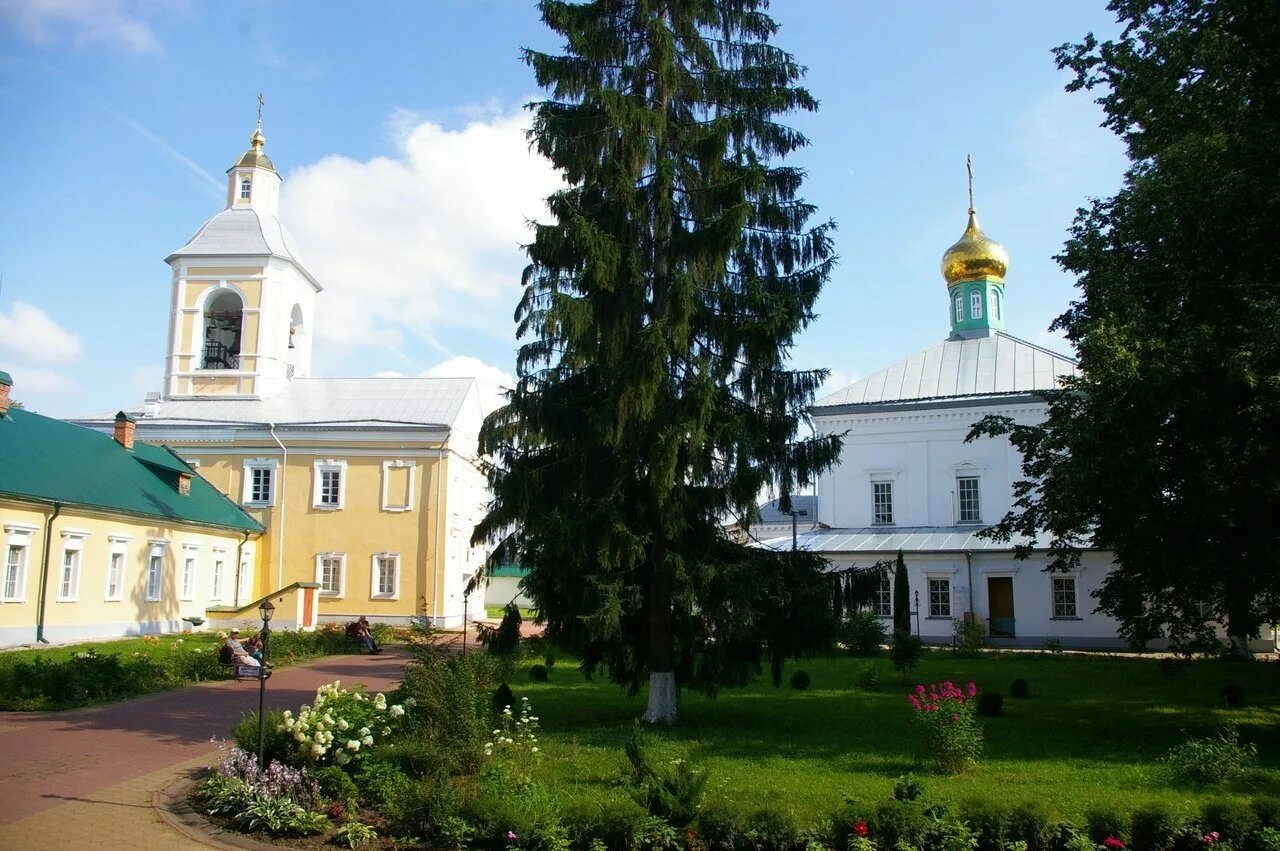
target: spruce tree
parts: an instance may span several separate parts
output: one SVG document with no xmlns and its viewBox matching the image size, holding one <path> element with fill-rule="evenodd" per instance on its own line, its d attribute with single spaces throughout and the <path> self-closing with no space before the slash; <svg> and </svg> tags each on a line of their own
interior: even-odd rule
<svg viewBox="0 0 1280 851">
<path fill-rule="evenodd" d="M 799 655 L 831 645 L 834 617 L 799 630 L 784 628 L 831 609 L 820 557 L 750 548 L 730 541 L 721 527 L 727 519 L 752 517 L 761 490 L 774 486 L 786 512 L 793 492 L 835 461 L 839 438 L 795 439 L 824 371 L 791 371 L 786 365 L 793 338 L 812 320 L 814 303 L 834 264 L 830 222 L 810 223 L 816 210 L 799 196 L 803 173 L 777 162 L 808 142 L 775 118 L 783 113 L 817 108 L 794 58 L 768 42 L 777 29 L 764 0 L 542 0 L 541 19 L 564 40 L 563 53 L 524 52 L 547 99 L 535 104 L 531 142 L 562 173 L 567 187 L 548 198 L 549 219 L 536 224 L 516 320 L 522 341 L 509 403 L 486 420 L 480 448 L 491 457 L 493 503 L 475 538 L 503 539 L 530 572 L 527 582 L 551 637 L 581 653 L 588 671 L 600 668 L 633 692 L 649 682 L 648 722 L 674 723 L 678 685 L 710 690 L 747 681 L 778 654 Z"/>
<path fill-rule="evenodd" d="M 893 627 L 895 633 L 909 633 L 911 628 L 910 619 L 909 580 L 903 552 L 899 549 L 896 559 L 894 582 L 892 595 Z"/>
</svg>

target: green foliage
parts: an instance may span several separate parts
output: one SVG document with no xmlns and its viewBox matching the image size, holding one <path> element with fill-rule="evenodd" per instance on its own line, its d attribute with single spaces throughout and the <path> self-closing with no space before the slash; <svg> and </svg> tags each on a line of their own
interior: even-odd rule
<svg viewBox="0 0 1280 851">
<path fill-rule="evenodd" d="M 903 552 L 899 550 L 896 557 L 893 589 L 892 594 L 893 618 L 893 631 L 895 635 L 909 633 L 911 628 L 910 617 L 910 592 L 908 575 Z"/>
<path fill-rule="evenodd" d="M 1225 840 L 1241 845 L 1253 835 L 1261 826 L 1258 816 L 1246 802 L 1237 800 L 1224 799 L 1210 802 L 1203 806 L 1201 824 L 1206 831 L 1218 831 Z"/>
<path fill-rule="evenodd" d="M 292 735 L 282 728 L 284 716 L 281 710 L 268 709 L 264 718 L 263 733 L 264 746 L 263 751 L 264 762 L 268 764 L 273 761 L 289 764 L 299 763 Z M 256 710 L 242 714 L 240 719 L 232 727 L 231 734 L 237 746 L 242 750 L 256 756 L 258 752 L 259 734 L 258 718 Z"/>
<path fill-rule="evenodd" d="M 912 772 L 899 776 L 894 784 L 893 797 L 896 800 L 909 803 L 918 799 L 923 795 L 924 790 L 923 783 Z"/>
<path fill-rule="evenodd" d="M 600 840 L 608 849 L 623 849 L 633 847 L 635 837 L 639 834 L 650 815 L 644 807 L 632 799 L 611 795 L 604 798 L 593 798 L 585 800 L 571 800 L 562 807 L 562 819 L 568 830 L 570 836 L 577 846 L 586 847 L 592 839 Z M 706 812 L 704 808 L 700 821 Z"/>
<path fill-rule="evenodd" d="M 705 690 L 745 683 L 767 664 L 780 677 L 781 659 L 828 651 L 834 636 L 830 586 L 817 555 L 755 549 L 728 539 L 722 517 L 751 515 L 761 488 L 775 485 L 784 503 L 838 458 L 839 436 L 795 437 L 824 371 L 788 371 L 785 354 L 807 323 L 834 260 L 830 223 L 809 224 L 815 210 L 799 196 L 803 173 L 774 164 L 807 143 L 802 135 L 777 122 L 783 112 L 816 109 L 816 100 L 796 84 L 804 70 L 790 55 L 768 44 L 776 28 L 761 2 L 578 4 L 548 0 L 539 9 L 563 55 L 526 50 L 523 57 L 550 98 L 533 106 L 531 143 L 565 178 L 565 187 L 548 198 L 548 219 L 535 225 L 518 309 L 518 377 L 506 405 L 487 417 L 480 437 L 494 500 L 475 537 L 502 540 L 512 559 L 531 568 L 525 582 L 552 639 L 633 692 L 652 674 L 674 675 L 679 685 Z M 672 723 L 675 706 L 655 704 L 650 721 Z"/>
<path fill-rule="evenodd" d="M 852 655 L 868 657 L 880 655 L 881 647 L 888 641 L 883 619 L 869 609 L 861 609 L 850 614 L 841 626 L 840 641 Z"/>
<path fill-rule="evenodd" d="M 743 846 L 745 833 L 747 828 L 747 814 L 738 803 L 721 798 L 709 800 L 703 807 L 697 821 L 697 831 L 712 848 L 735 849 Z"/>
<path fill-rule="evenodd" d="M 1083 545 L 1112 551 L 1116 558 L 1097 595 L 1099 610 L 1118 619 L 1124 638 L 1137 645 L 1165 635 L 1176 650 L 1217 645 L 1216 630 L 1222 624 L 1236 645 L 1280 614 L 1280 529 L 1266 518 L 1280 517 L 1280 336 L 1280 242 L 1270 238 L 1280 221 L 1280 112 L 1269 93 L 1278 86 L 1273 58 L 1280 4 L 1247 0 L 1125 1 L 1112 3 L 1123 31 L 1103 43 L 1091 35 L 1057 49 L 1058 66 L 1073 74 L 1068 90 L 1094 90 L 1109 127 L 1126 143 L 1130 165 L 1115 196 L 1092 200 L 1079 212 L 1058 262 L 1078 280 L 1079 298 L 1054 322 L 1080 353 L 1080 375 L 1048 394 L 1047 421 L 1023 426 L 1004 418 L 986 418 L 972 435 L 1007 435 L 1023 456 L 1023 480 L 1016 483 L 1013 512 L 994 530 L 998 539 L 1049 533 L 1050 569 L 1075 567 Z"/>
<path fill-rule="evenodd" d="M 673 826 L 665 820 L 657 816 L 652 816 L 643 820 L 636 830 L 634 841 L 636 846 L 651 851 L 674 851 L 683 847 L 680 840 L 680 832 Z"/>
<path fill-rule="evenodd" d="M 548 669 L 544 665 L 534 664 L 528 671 L 530 679 L 537 682 L 546 682 L 548 679 Z"/>
<path fill-rule="evenodd" d="M 908 673 L 918 665 L 923 654 L 923 644 L 919 637 L 905 631 L 899 631 L 894 634 L 890 650 L 890 655 L 894 668 L 902 673 L 905 679 Z"/>
<path fill-rule="evenodd" d="M 1011 697 L 1021 700 L 1029 698 L 1030 693 L 1029 682 L 1024 678 L 1019 677 L 1012 682 L 1009 691 Z"/>
<path fill-rule="evenodd" d="M 374 842 L 378 837 L 376 830 L 372 827 L 355 820 L 351 820 L 344 823 L 335 833 L 335 837 L 352 849 Z"/>
<path fill-rule="evenodd" d="M 1184 742 L 1171 748 L 1161 759 L 1161 763 L 1171 780 L 1176 783 L 1202 786 L 1217 783 L 1227 783 L 1240 779 L 1257 765 L 1257 747 L 1253 743 L 1240 743 L 1238 728 L 1229 724 L 1214 735 L 1201 738 L 1190 737 Z"/>
<path fill-rule="evenodd" d="M 286 796 L 275 797 L 256 793 L 252 787 L 242 779 L 215 773 L 205 780 L 196 792 L 196 797 L 205 813 L 229 817 L 239 828 L 250 831 L 260 831 L 279 836 L 308 835 L 322 832 L 329 827 L 328 819 L 322 814 L 307 809 Z"/>
<path fill-rule="evenodd" d="M 856 669 L 854 683 L 859 690 L 875 692 L 880 690 L 882 683 L 880 668 L 875 663 L 864 663 Z"/>
<path fill-rule="evenodd" d="M 498 625 L 476 624 L 478 639 L 483 643 L 487 652 L 498 657 L 514 658 L 520 651 L 522 617 L 519 607 L 512 601 L 504 607 L 502 617 Z"/>
<path fill-rule="evenodd" d="M 1026 842 L 1027 851 L 1048 851 L 1059 831 L 1060 817 L 1050 804 L 1039 800 L 1029 800 L 1017 803 L 1012 808 L 1009 815 L 1009 835 L 1015 841 Z"/>
<path fill-rule="evenodd" d="M 1253 836 L 1253 841 L 1256 851 L 1280 851 L 1280 830 L 1270 827 L 1263 827 Z"/>
<path fill-rule="evenodd" d="M 324 766 L 315 771 L 314 776 L 322 796 L 328 801 L 340 803 L 346 806 L 351 806 L 358 800 L 359 790 L 355 782 L 347 772 L 338 766 Z"/>
<path fill-rule="evenodd" d="M 1261 797 L 1253 800 L 1252 805 L 1262 827 L 1280 828 L 1280 798 L 1270 797 Z"/>
<path fill-rule="evenodd" d="M 1011 828 L 1011 814 L 1007 805 L 1001 798 L 994 796 L 979 798 L 970 798 L 962 801 L 958 807 L 960 816 L 963 820 L 978 836 L 976 847 L 979 851 L 1003 851 L 1004 841 L 1013 839 Z"/>
<path fill-rule="evenodd" d="M 490 702 L 493 712 L 499 714 L 506 708 L 511 707 L 515 705 L 515 694 L 506 682 L 502 682 L 493 692 Z"/>
<path fill-rule="evenodd" d="M 407 774 L 397 762 L 383 754 L 378 754 L 360 763 L 355 774 L 355 782 L 358 792 L 358 800 L 363 806 L 371 808 L 382 808 L 406 792 L 412 782 Z"/>
<path fill-rule="evenodd" d="M 1239 707 L 1244 704 L 1245 689 L 1237 683 L 1227 683 L 1220 689 L 1219 694 L 1224 705 L 1229 708 Z"/>
<path fill-rule="evenodd" d="M 1046 638 L 1041 644 L 1041 651 L 1055 655 L 1061 655 L 1064 651 L 1061 640 L 1056 638 Z"/>
<path fill-rule="evenodd" d="M 1183 822 L 1167 806 L 1160 804 L 1149 804 L 1134 811 L 1130 821 L 1130 832 L 1131 840 L 1135 848 L 1148 849 L 1148 851 L 1168 851 L 1172 846 L 1175 838 Z"/>
<path fill-rule="evenodd" d="M 400 696 L 416 701 L 415 711 L 405 718 L 413 740 L 429 754 L 426 760 L 450 774 L 474 773 L 484 759 L 484 746 L 491 734 L 494 709 L 490 699 L 498 671 L 498 662 L 486 654 L 476 653 L 457 655 L 428 644 L 416 648 L 412 660 L 404 667 Z M 515 704 L 509 687 L 503 706 Z"/>
<path fill-rule="evenodd" d="M 867 820 L 870 837 L 882 848 L 892 848 L 904 842 L 908 847 L 917 848 L 922 844 L 928 823 L 923 808 L 916 802 L 909 803 L 896 800 L 889 800 L 876 807 Z"/>
<path fill-rule="evenodd" d="M 954 628 L 956 640 L 955 651 L 958 655 L 964 658 L 975 658 L 983 647 L 986 632 L 982 622 L 977 619 L 959 619 L 954 622 Z"/>
<path fill-rule="evenodd" d="M 701 808 L 709 776 L 705 770 L 696 770 L 685 759 L 678 759 L 666 765 L 656 764 L 650 755 L 648 737 L 637 721 L 625 748 L 625 752 L 629 765 L 629 780 L 634 799 L 650 813 L 660 817 L 676 827 L 683 827 L 694 821 Z"/>
<path fill-rule="evenodd" d="M 978 698 L 978 710 L 982 715 L 989 716 L 995 716 L 1000 714 L 1003 708 L 1004 698 L 1001 693 L 993 691 L 983 691 Z"/>
<path fill-rule="evenodd" d="M 1097 843 L 1101 843 L 1110 836 L 1123 840 L 1128 837 L 1128 819 L 1126 815 L 1120 808 L 1110 805 L 1096 805 L 1086 810 L 1084 817 L 1086 832 L 1090 839 Z"/>
<path fill-rule="evenodd" d="M 794 815 L 790 810 L 775 803 L 766 803 L 758 807 L 747 816 L 744 827 L 743 836 L 747 843 L 746 847 L 760 851 L 797 851 L 804 846 L 803 833 Z"/>
<path fill-rule="evenodd" d="M 791 675 L 790 682 L 791 688 L 795 690 L 807 690 L 811 684 L 811 678 L 807 671 L 801 670 L 797 670 Z"/>
</svg>

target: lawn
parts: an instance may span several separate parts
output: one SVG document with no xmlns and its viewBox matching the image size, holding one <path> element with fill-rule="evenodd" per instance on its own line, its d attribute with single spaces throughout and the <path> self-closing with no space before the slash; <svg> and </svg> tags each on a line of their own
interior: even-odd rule
<svg viewBox="0 0 1280 851">
<path fill-rule="evenodd" d="M 490 619 L 500 619 L 503 617 L 505 606 L 488 606 L 486 609 L 486 616 Z M 531 621 L 535 619 L 536 615 L 535 610 L 527 608 L 520 608 L 519 610 L 522 618 L 526 621 Z"/>
<path fill-rule="evenodd" d="M 712 698 L 687 693 L 682 697 L 680 725 L 655 735 L 664 758 L 687 758 L 711 771 L 709 794 L 745 803 L 781 803 L 803 821 L 827 816 L 847 795 L 876 803 L 890 796 L 896 778 L 911 770 L 923 776 L 928 799 L 954 801 L 997 794 L 1004 800 L 1038 799 L 1050 802 L 1067 818 L 1077 818 L 1092 806 L 1113 805 L 1127 810 L 1157 800 L 1187 811 L 1212 798 L 1280 795 L 1280 664 L 1197 661 L 1176 676 L 1161 676 L 1156 659 L 1096 655 L 1001 653 L 968 660 L 937 650 L 928 654 L 906 684 L 886 660 L 842 658 L 793 664 L 787 673 L 802 667 L 813 676 L 810 690 L 774 689 L 766 681 Z M 562 661 L 551 670 L 548 682 L 532 682 L 523 668 L 511 682 L 517 697 L 528 697 L 544 731 L 545 775 L 560 796 L 578 798 L 605 794 L 619 776 L 631 721 L 644 711 L 644 694 L 629 699 L 624 691 L 603 681 L 587 682 L 573 664 Z M 947 679 L 1006 694 L 1004 714 L 985 720 L 986 757 L 976 769 L 959 777 L 930 776 L 918 763 L 919 751 L 905 698 L 911 685 Z M 1209 735 L 1228 722 L 1238 723 L 1242 739 L 1257 743 L 1262 768 L 1248 783 L 1206 791 L 1172 787 L 1159 770 L 1156 759 L 1189 735 Z M 883 675 L 880 691 L 859 691 L 854 685 L 859 667 L 873 663 Z M 1245 706 L 1229 710 L 1220 706 L 1219 688 L 1230 681 L 1245 687 Z M 1027 678 L 1032 692 L 1026 701 L 1008 698 L 1009 684 L 1017 677 Z"/>
</svg>

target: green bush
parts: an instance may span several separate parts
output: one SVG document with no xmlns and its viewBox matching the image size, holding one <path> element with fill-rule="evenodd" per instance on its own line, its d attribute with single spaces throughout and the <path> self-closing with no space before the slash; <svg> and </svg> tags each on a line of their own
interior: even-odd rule
<svg viewBox="0 0 1280 851">
<path fill-rule="evenodd" d="M 927 821 L 923 810 L 917 803 L 907 803 L 895 800 L 889 800 L 879 805 L 867 820 L 870 838 L 881 848 L 891 849 L 903 842 L 909 847 L 916 848 L 921 846 L 927 826 Z"/>
<path fill-rule="evenodd" d="M 973 658 L 977 656 L 983 647 L 986 632 L 982 622 L 976 619 L 961 619 L 954 622 L 955 642 L 955 652 L 960 656 L 967 658 Z"/>
<path fill-rule="evenodd" d="M 512 690 L 507 683 L 503 682 L 494 691 L 491 700 L 491 704 L 492 708 L 495 713 L 501 713 L 503 709 L 515 706 L 515 696 Z"/>
<path fill-rule="evenodd" d="M 380 811 L 396 834 L 425 837 L 433 843 L 431 847 L 456 848 L 464 847 L 471 837 L 472 827 L 461 814 L 461 801 L 451 778 L 437 769 L 409 779 L 409 782 L 397 782 L 387 787 L 384 794 L 388 799 Z"/>
<path fill-rule="evenodd" d="M 905 677 L 907 673 L 918 665 L 923 653 L 923 645 L 920 638 L 908 632 L 898 632 L 894 634 L 890 649 L 890 656 L 895 670 L 901 671 Z"/>
<path fill-rule="evenodd" d="M 355 779 L 359 794 L 359 802 L 366 807 L 377 809 L 382 808 L 406 792 L 412 781 L 399 765 L 392 759 L 387 759 L 382 753 L 378 754 L 360 763 Z"/>
<path fill-rule="evenodd" d="M 1023 678 L 1017 678 L 1012 683 L 1010 687 L 1010 696 L 1017 699 L 1027 699 L 1029 696 L 1029 684 L 1027 680 Z"/>
<path fill-rule="evenodd" d="M 610 795 L 609 797 L 583 800 L 571 799 L 562 809 L 561 818 L 575 847 L 588 847 L 592 839 L 598 839 L 609 849 L 623 849 L 632 847 L 636 836 L 650 816 L 646 809 L 631 799 Z"/>
<path fill-rule="evenodd" d="M 805 670 L 797 670 L 790 676 L 790 684 L 792 689 L 797 690 L 807 690 L 811 684 L 811 677 Z"/>
<path fill-rule="evenodd" d="M 697 831 L 711 848 L 724 849 L 735 849 L 744 847 L 747 819 L 746 813 L 737 803 L 723 799 L 714 799 L 703 806 L 697 820 Z"/>
<path fill-rule="evenodd" d="M 344 823 L 335 833 L 335 837 L 352 849 L 374 842 L 377 838 L 377 833 L 375 829 L 358 821 L 352 820 Z"/>
<path fill-rule="evenodd" d="M 1059 815 L 1048 803 L 1038 800 L 1022 801 L 1013 806 L 1009 815 L 1009 835 L 1012 840 L 1026 842 L 1029 851 L 1048 851 L 1059 831 L 1060 819 Z"/>
<path fill-rule="evenodd" d="M 1130 821 L 1130 834 L 1134 847 L 1146 851 L 1167 851 L 1172 848 L 1175 837 L 1182 825 L 1181 819 L 1177 818 L 1165 805 L 1156 803 L 1147 805 L 1134 811 Z"/>
<path fill-rule="evenodd" d="M 498 664 L 485 654 L 473 653 L 457 656 L 428 646 L 417 648 L 413 659 L 405 666 L 399 693 L 406 700 L 411 698 L 416 702 L 414 711 L 405 716 L 411 735 L 405 737 L 398 746 L 410 754 L 418 753 L 437 761 L 438 767 L 451 775 L 474 773 L 484 759 L 484 748 L 493 726 L 493 710 L 490 695 L 496 681 Z M 515 703 L 508 687 L 506 706 Z"/>
<path fill-rule="evenodd" d="M 880 668 L 875 663 L 866 663 L 859 666 L 855 675 L 855 684 L 860 690 L 867 691 L 879 691 L 882 684 Z"/>
<path fill-rule="evenodd" d="M 1252 844 L 1254 851 L 1280 851 L 1280 831 L 1275 828 L 1268 827 L 1264 827 L 1259 829 L 1252 839 Z"/>
<path fill-rule="evenodd" d="M 1280 798 L 1270 797 L 1255 798 L 1251 805 L 1261 824 L 1264 828 L 1280 828 Z"/>
<path fill-rule="evenodd" d="M 298 764 L 297 753 L 291 733 L 280 729 L 284 718 L 283 713 L 277 709 L 268 709 L 264 718 L 263 733 L 263 757 L 266 764 L 276 761 L 286 764 Z M 232 728 L 232 737 L 240 749 L 256 756 L 258 752 L 258 717 L 256 711 L 244 713 Z"/>
<path fill-rule="evenodd" d="M 1003 695 L 998 692 L 992 691 L 984 691 L 979 694 L 978 701 L 978 709 L 981 714 L 988 716 L 994 716 L 998 715 L 1002 712 L 1004 700 Z"/>
<path fill-rule="evenodd" d="M 1202 825 L 1205 831 L 1218 831 L 1223 839 L 1231 842 L 1239 849 L 1261 826 L 1258 815 L 1249 805 L 1241 801 L 1229 800 L 1220 800 L 1206 803 L 1202 810 Z"/>
<path fill-rule="evenodd" d="M 766 803 L 754 810 L 746 819 L 744 835 L 749 843 L 749 847 L 755 851 L 790 851 L 804 847 L 804 841 L 801 830 L 792 812 L 776 804 Z"/>
<path fill-rule="evenodd" d="M 1239 779 L 1257 765 L 1257 745 L 1239 742 L 1238 728 L 1229 724 L 1213 736 L 1202 738 L 1192 738 L 1170 749 L 1161 759 L 1161 763 L 1173 782 L 1182 784 L 1203 786 L 1221 782 L 1231 782 Z"/>
<path fill-rule="evenodd" d="M 1124 813 L 1115 807 L 1108 805 L 1100 805 L 1087 810 L 1084 815 L 1087 835 L 1096 843 L 1103 843 L 1108 837 L 1113 837 L 1123 840 L 1128 837 L 1128 821 Z"/>
<path fill-rule="evenodd" d="M 1064 651 L 1061 640 L 1056 638 L 1047 638 L 1042 642 L 1041 647 L 1042 652 L 1057 655 L 1062 655 Z"/>
<path fill-rule="evenodd" d="M 990 797 L 988 798 L 972 798 L 962 801 L 958 807 L 960 818 L 977 834 L 978 842 L 976 848 L 980 851 L 1002 851 L 1005 841 L 1009 836 L 1010 811 L 1000 798 Z"/>
<path fill-rule="evenodd" d="M 922 797 L 924 789 L 920 780 L 912 773 L 907 773 L 896 779 L 893 791 L 893 798 L 898 801 L 911 802 Z"/>
<path fill-rule="evenodd" d="M 547 667 L 540 664 L 536 664 L 531 666 L 528 672 L 530 679 L 537 682 L 547 682 L 549 677 Z"/>
<path fill-rule="evenodd" d="M 883 619 L 868 609 L 860 609 L 845 620 L 840 629 L 840 641 L 852 655 L 868 657 L 879 655 L 881 648 L 887 641 L 887 635 Z"/>
<path fill-rule="evenodd" d="M 1219 693 L 1224 705 L 1229 708 L 1239 707 L 1244 704 L 1245 691 L 1243 687 L 1236 683 L 1229 683 L 1222 686 Z"/>
<path fill-rule="evenodd" d="M 359 796 L 359 790 L 355 782 L 348 773 L 339 767 L 330 765 L 319 768 L 314 774 L 321 795 L 328 801 L 342 804 L 349 807 L 357 801 Z"/>
<path fill-rule="evenodd" d="M 709 775 L 705 770 L 696 770 L 686 760 L 678 759 L 668 764 L 657 764 L 650 758 L 648 737 L 639 722 L 635 722 L 629 739 L 625 746 L 625 751 L 630 767 L 630 780 L 633 798 L 651 814 L 662 818 L 676 827 L 683 827 L 694 821 L 701 807 Z"/>
</svg>

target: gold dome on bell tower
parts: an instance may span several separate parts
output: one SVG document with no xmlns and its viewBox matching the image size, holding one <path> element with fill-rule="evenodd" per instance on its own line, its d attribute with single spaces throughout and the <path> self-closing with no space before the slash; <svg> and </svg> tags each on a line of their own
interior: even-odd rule
<svg viewBox="0 0 1280 851">
<path fill-rule="evenodd" d="M 973 201 L 972 170 L 971 158 L 967 158 L 967 165 L 969 184 L 969 214 L 967 226 L 961 238 L 944 253 L 941 262 L 941 272 L 949 288 L 959 282 L 984 278 L 994 278 L 1003 282 L 1009 263 L 1009 256 L 1004 246 L 988 237 L 980 227 Z"/>
</svg>

